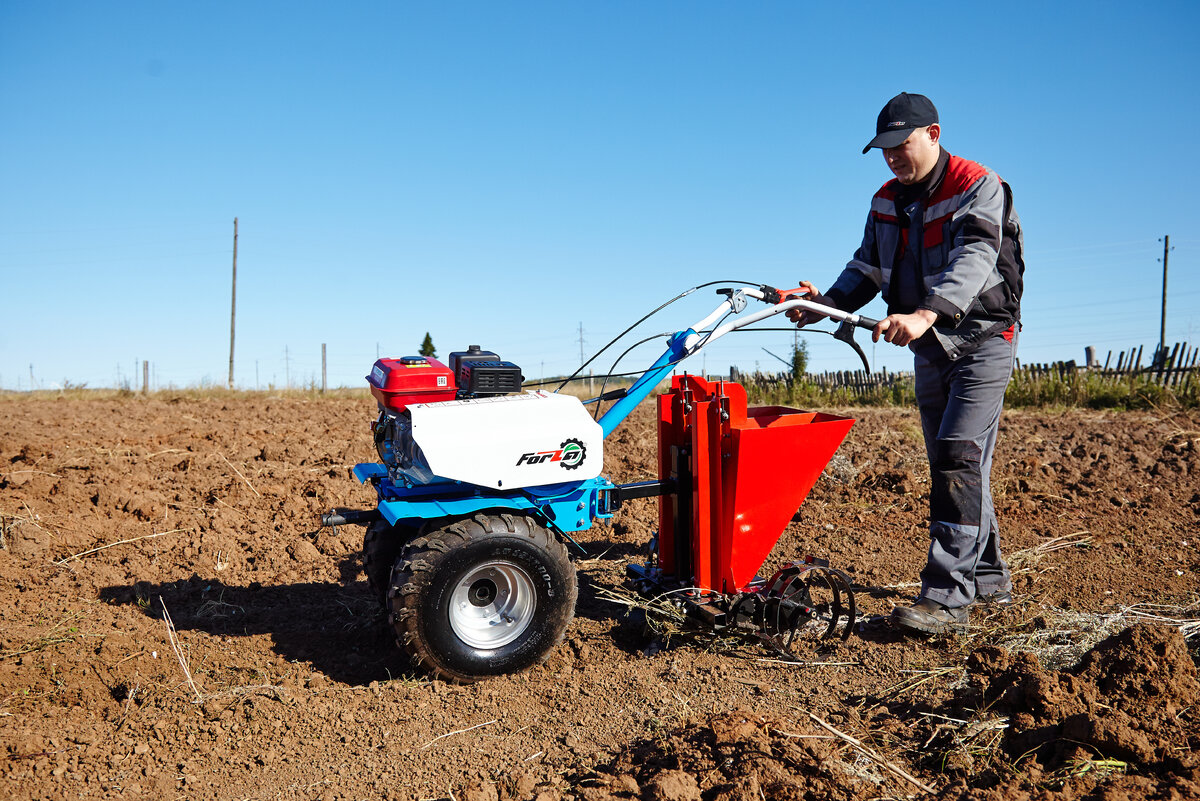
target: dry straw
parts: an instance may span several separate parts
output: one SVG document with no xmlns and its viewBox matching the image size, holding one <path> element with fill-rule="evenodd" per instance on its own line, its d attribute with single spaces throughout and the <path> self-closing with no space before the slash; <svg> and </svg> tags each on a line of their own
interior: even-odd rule
<svg viewBox="0 0 1200 801">
<path fill-rule="evenodd" d="M 164 531 L 118 541 L 94 548 L 86 551 L 71 555 L 55 562 L 57 566 L 64 566 L 68 563 L 110 548 L 143 540 L 156 538 L 169 534 L 178 533 L 184 531 L 184 529 L 173 529 L 175 530 Z"/>
<path fill-rule="evenodd" d="M 173 622 L 162 598 L 159 595 L 159 600 L 162 607 L 163 615 L 167 630 L 168 641 L 182 669 L 188 684 L 195 696 L 195 703 L 200 704 L 204 703 L 204 696 L 200 691 L 192 675 L 182 648 L 179 642 Z"/>
</svg>

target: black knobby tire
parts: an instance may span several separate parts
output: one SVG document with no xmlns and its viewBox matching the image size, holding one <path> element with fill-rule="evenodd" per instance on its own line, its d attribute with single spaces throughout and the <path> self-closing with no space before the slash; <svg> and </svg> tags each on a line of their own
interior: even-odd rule
<svg viewBox="0 0 1200 801">
<path fill-rule="evenodd" d="M 382 606 L 387 607 L 387 598 L 392 568 L 402 552 L 407 542 L 412 539 L 416 532 L 413 528 L 406 526 L 394 526 L 385 520 L 377 520 L 367 525 L 363 543 L 363 564 L 369 587 Z"/>
<path fill-rule="evenodd" d="M 406 547 L 392 572 L 388 603 L 399 646 L 419 665 L 446 680 L 467 683 L 493 676 L 517 672 L 543 662 L 562 640 L 574 614 L 578 581 L 564 545 L 531 517 L 508 514 L 478 514 L 470 518 L 427 525 Z"/>
</svg>

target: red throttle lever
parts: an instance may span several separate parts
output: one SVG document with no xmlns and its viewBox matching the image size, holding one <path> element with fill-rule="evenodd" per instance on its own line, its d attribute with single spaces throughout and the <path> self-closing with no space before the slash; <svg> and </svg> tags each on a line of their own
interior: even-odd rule
<svg viewBox="0 0 1200 801">
<path fill-rule="evenodd" d="M 763 301 L 777 305 L 792 299 L 800 298 L 810 293 L 807 289 L 800 287 L 782 290 L 763 284 L 760 289 L 764 294 Z M 848 320 L 843 320 L 843 323 L 849 322 L 850 325 L 869 330 L 873 330 L 879 321 L 862 315 L 850 315 Z"/>
<path fill-rule="evenodd" d="M 808 290 L 801 287 L 781 290 L 767 285 L 762 285 L 760 288 L 764 295 L 763 301 L 777 305 L 791 299 L 801 297 L 808 294 Z"/>
</svg>

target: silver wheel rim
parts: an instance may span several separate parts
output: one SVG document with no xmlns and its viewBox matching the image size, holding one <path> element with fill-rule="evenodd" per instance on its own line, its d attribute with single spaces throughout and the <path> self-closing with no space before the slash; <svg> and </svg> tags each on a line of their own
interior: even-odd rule
<svg viewBox="0 0 1200 801">
<path fill-rule="evenodd" d="M 516 640 L 526 629 L 533 618 L 537 605 L 534 581 L 522 567 L 507 561 L 492 561 L 476 567 L 460 579 L 452 591 L 449 620 L 453 632 L 470 647 L 487 650 L 499 648 Z"/>
</svg>

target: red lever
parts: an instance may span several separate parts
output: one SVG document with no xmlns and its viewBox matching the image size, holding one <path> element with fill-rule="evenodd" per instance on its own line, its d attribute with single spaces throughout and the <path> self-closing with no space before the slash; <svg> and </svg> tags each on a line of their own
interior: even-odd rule
<svg viewBox="0 0 1200 801">
<path fill-rule="evenodd" d="M 792 296 L 801 296 L 809 294 L 809 290 L 802 287 L 798 287 L 790 289 L 782 290 L 767 286 L 764 286 L 764 301 L 778 305 L 794 297 Z"/>
<path fill-rule="evenodd" d="M 783 302 L 792 299 L 792 294 L 801 295 L 805 295 L 809 294 L 809 290 L 801 287 L 785 290 L 779 290 L 782 299 L 778 302 Z"/>
</svg>

